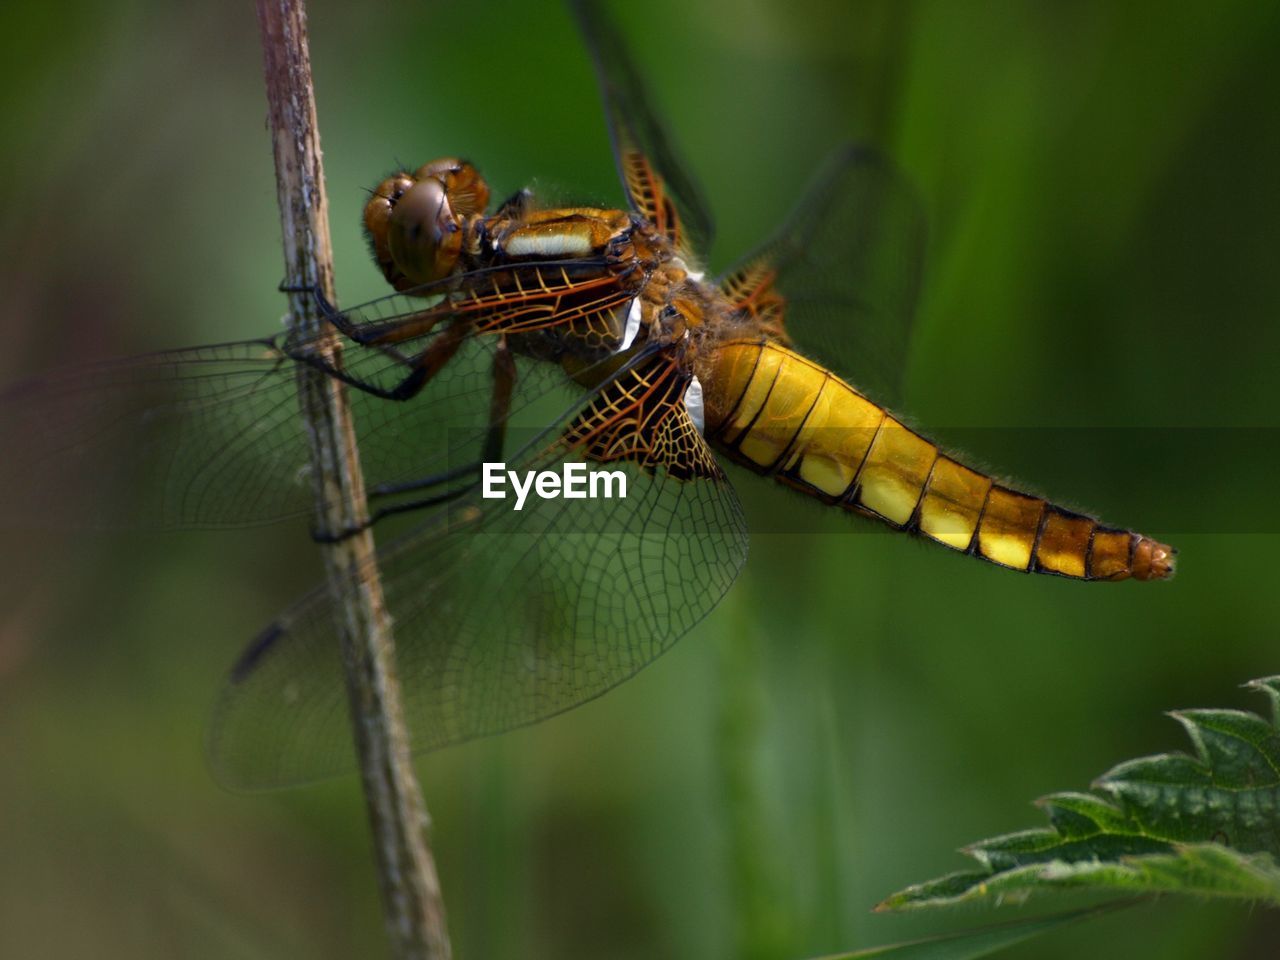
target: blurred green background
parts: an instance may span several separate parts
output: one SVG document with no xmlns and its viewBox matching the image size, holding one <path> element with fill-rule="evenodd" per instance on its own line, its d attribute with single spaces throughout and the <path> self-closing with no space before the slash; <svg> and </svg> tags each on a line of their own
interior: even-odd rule
<svg viewBox="0 0 1280 960">
<path fill-rule="evenodd" d="M 1066 477 L 1051 448 L 1017 442 L 1027 431 L 965 431 L 971 456 L 1053 495 L 1177 544 L 1182 572 L 1170 585 L 1094 585 L 1014 575 L 891 535 L 854 535 L 845 515 L 806 523 L 824 532 L 757 536 L 745 575 L 712 616 L 656 665 L 605 698 L 541 726 L 427 757 L 420 764 L 458 957 L 803 957 L 1019 915 L 1018 911 L 877 917 L 868 908 L 898 887 L 964 866 L 960 844 L 1042 822 L 1030 800 L 1052 790 L 1083 787 L 1117 760 L 1186 746 L 1164 709 L 1191 706 L 1264 707 L 1236 684 L 1278 671 L 1272 428 L 1234 459 L 1208 460 L 1158 430 L 1155 457 L 1112 445 Z M 723 265 L 769 230 L 830 146 L 856 135 L 884 146 L 918 187 L 931 222 L 929 265 L 908 376 L 908 413 L 939 440 L 970 427 L 1225 428 L 1280 426 L 1279 113 L 1280 6 L 1264 0 L 1196 5 L 713 0 L 696 6 L 651 0 L 617 12 L 680 144 L 706 186 L 721 227 L 712 262 Z M 220 534 L 51 538 L 6 549 L 0 625 L 0 956 L 376 957 L 385 951 L 367 832 L 356 780 L 256 797 L 229 796 L 210 781 L 200 747 L 209 705 L 239 646 L 321 572 L 302 525 Z M 7 4 L 0 11 L 0 382 L 70 359 L 263 334 L 279 323 L 281 259 L 255 18 L 251 5 L 136 3 Z M 545 193 L 620 202 L 590 69 L 567 14 L 556 4 L 314 3 L 310 27 L 341 295 L 348 305 L 383 291 L 357 230 L 364 189 L 393 167 L 460 152 L 482 167 L 499 197 L 532 180 Z M 1170 900 L 1070 930 L 1009 957 L 1274 957 L 1280 926 L 1273 912 Z M 734 474 L 752 516 L 814 515 L 769 482 Z M 1215 506 L 1252 521 L 1214 527 Z"/>
</svg>

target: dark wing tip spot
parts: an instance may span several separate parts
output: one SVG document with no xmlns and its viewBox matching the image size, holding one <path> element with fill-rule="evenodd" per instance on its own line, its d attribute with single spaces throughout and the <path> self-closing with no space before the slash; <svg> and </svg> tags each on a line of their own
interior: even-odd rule
<svg viewBox="0 0 1280 960">
<path fill-rule="evenodd" d="M 232 684 L 242 683 L 249 675 L 277 641 L 287 632 L 283 621 L 276 621 L 263 630 L 245 649 L 232 668 L 230 679 Z"/>
</svg>

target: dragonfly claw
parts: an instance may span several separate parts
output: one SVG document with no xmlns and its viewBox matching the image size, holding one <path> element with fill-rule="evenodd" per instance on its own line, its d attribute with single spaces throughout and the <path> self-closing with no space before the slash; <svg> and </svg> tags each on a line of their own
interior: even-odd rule
<svg viewBox="0 0 1280 960">
<path fill-rule="evenodd" d="M 320 285 L 312 283 L 290 283 L 286 277 L 277 286 L 278 291 L 284 293 L 297 293 L 310 295 L 315 300 L 320 312 L 328 318 L 337 316 L 339 312 L 335 306 L 329 302 Z"/>
<path fill-rule="evenodd" d="M 342 542 L 368 529 L 368 524 L 347 527 L 335 532 L 325 530 L 313 525 L 310 531 L 310 535 L 313 542 L 324 544 L 334 544 Z"/>
</svg>

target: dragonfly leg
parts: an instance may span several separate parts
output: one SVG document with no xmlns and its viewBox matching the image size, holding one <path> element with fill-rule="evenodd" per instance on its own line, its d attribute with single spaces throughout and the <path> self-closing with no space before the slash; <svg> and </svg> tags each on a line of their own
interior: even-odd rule
<svg viewBox="0 0 1280 960">
<path fill-rule="evenodd" d="M 365 345 L 368 333 L 349 321 L 346 314 L 340 311 L 323 296 L 322 292 L 317 289 L 312 291 L 320 311 L 325 320 L 342 334 L 357 343 Z"/>
<path fill-rule="evenodd" d="M 486 434 L 480 459 L 428 477 L 403 483 L 378 485 L 369 491 L 370 499 L 425 489 L 480 472 L 485 462 L 501 461 L 505 441 L 506 427 L 517 375 L 517 368 L 505 335 L 499 335 L 493 360 L 493 386 Z"/>
<path fill-rule="evenodd" d="M 328 302 L 318 288 L 312 288 L 311 291 L 325 320 L 344 336 L 363 346 L 384 347 L 425 336 L 446 316 L 437 311 L 425 310 L 413 317 L 400 317 L 393 320 L 355 324 L 350 321 L 347 315 Z"/>
<path fill-rule="evenodd" d="M 364 531 L 386 517 L 441 505 L 459 498 L 472 490 L 469 484 L 431 496 L 389 505 L 373 511 L 365 523 L 334 532 L 313 528 L 311 532 L 312 540 L 319 543 L 333 543 L 340 542 Z"/>
<path fill-rule="evenodd" d="M 313 530 L 312 537 L 319 542 L 335 542 L 349 537 L 388 516 L 441 505 L 458 498 L 474 489 L 475 481 L 485 462 L 496 462 L 501 459 L 505 441 L 506 426 L 517 375 L 517 368 L 505 336 L 499 336 L 493 362 L 493 391 L 491 396 L 489 422 L 480 459 L 430 476 L 402 483 L 379 485 L 370 489 L 367 495 L 370 501 L 395 495 L 426 490 L 470 477 L 471 481 L 443 492 L 378 507 L 372 511 L 366 524 L 335 533 Z"/>
<path fill-rule="evenodd" d="M 293 360 L 313 367 L 353 388 L 382 399 L 393 400 L 401 400 L 409 398 L 403 395 L 404 391 L 410 390 L 414 393 L 421 389 L 421 384 L 410 384 L 420 375 L 416 367 L 407 375 L 405 379 L 392 388 L 386 388 L 351 375 L 322 356 L 304 352 L 285 354 Z"/>
<path fill-rule="evenodd" d="M 491 397 L 488 432 L 482 458 L 483 462 L 496 462 L 502 459 L 506 431 L 517 374 L 517 369 L 505 335 L 500 335 L 496 346 L 493 367 L 493 393 Z"/>
<path fill-rule="evenodd" d="M 321 287 L 316 284 L 306 283 L 290 284 L 287 279 L 281 281 L 277 288 L 280 292 L 309 294 L 316 302 L 317 307 L 324 319 L 342 334 L 352 340 L 363 345 L 378 339 L 378 334 L 384 325 L 376 325 L 372 334 L 367 329 L 363 329 L 351 323 L 343 312 L 339 311 L 325 296 Z"/>
<path fill-rule="evenodd" d="M 280 281 L 277 287 L 278 291 L 284 293 L 302 293 L 314 295 L 319 302 L 327 305 L 318 285 L 307 283 L 290 284 L 287 278 Z"/>
<path fill-rule="evenodd" d="M 480 459 L 430 476 L 402 483 L 382 484 L 369 488 L 368 497 L 372 499 L 425 489 L 453 481 L 480 471 L 484 462 L 495 462 L 501 460 L 505 439 L 506 427 L 517 374 L 514 357 L 509 348 L 505 336 L 499 336 L 493 363 L 493 385 L 487 431 Z"/>
<path fill-rule="evenodd" d="M 330 303 L 318 287 L 312 287 L 309 291 L 314 296 L 318 308 L 324 319 L 342 334 L 357 343 L 366 345 L 368 333 L 349 321 L 347 315 Z"/>
<path fill-rule="evenodd" d="M 464 478 L 471 474 L 479 472 L 482 466 L 482 461 L 472 461 L 454 468 L 424 477 L 401 483 L 381 484 L 369 489 L 367 495 L 370 500 L 403 494 L 414 491 L 427 489 Z"/>
<path fill-rule="evenodd" d="M 352 387 L 379 398 L 396 401 L 406 401 L 416 396 L 449 361 L 459 349 L 469 330 L 464 324 L 456 324 L 448 329 L 416 357 L 410 358 L 395 355 L 410 371 L 395 386 L 388 388 L 353 376 L 334 364 L 324 356 L 304 350 L 286 353 L 291 359 L 320 370 Z"/>
<path fill-rule="evenodd" d="M 470 332 L 469 324 L 457 323 L 449 327 L 424 350 L 411 361 L 413 368 L 409 375 L 391 391 L 391 399 L 400 400 L 407 400 L 417 395 L 436 374 L 451 360 Z"/>
</svg>

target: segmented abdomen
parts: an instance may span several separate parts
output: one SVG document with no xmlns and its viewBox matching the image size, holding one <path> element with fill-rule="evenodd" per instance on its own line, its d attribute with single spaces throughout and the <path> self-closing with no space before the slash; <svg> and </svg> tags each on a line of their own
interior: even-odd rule
<svg viewBox="0 0 1280 960">
<path fill-rule="evenodd" d="M 1173 573 L 1173 549 L 1139 534 L 1111 527 L 1038 498 L 1014 491 L 952 459 L 826 369 L 773 341 L 737 340 L 718 347 L 704 383 L 708 440 L 735 460 L 812 495 L 1009 568 L 1089 580 L 1162 579 Z"/>
</svg>

